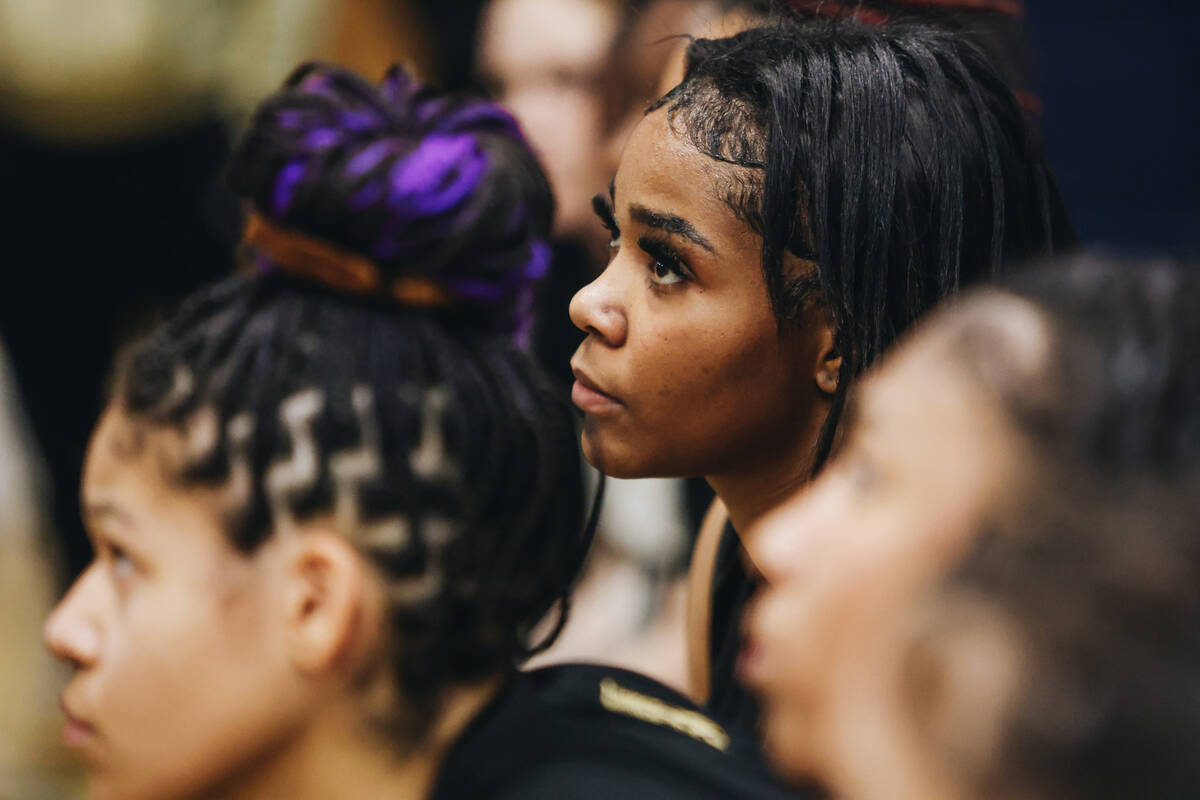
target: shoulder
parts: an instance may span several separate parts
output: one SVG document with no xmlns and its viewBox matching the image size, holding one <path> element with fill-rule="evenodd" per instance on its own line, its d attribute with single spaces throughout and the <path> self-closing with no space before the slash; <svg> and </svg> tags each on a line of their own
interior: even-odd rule
<svg viewBox="0 0 1200 800">
<path fill-rule="evenodd" d="M 524 798 L 659 798 L 779 798 L 796 796 L 778 786 L 754 760 L 741 754 L 724 729 L 682 695 L 641 675 L 617 668 L 571 663 L 518 674 L 495 702 L 477 719 L 448 756 L 439 779 L 435 800 L 475 797 Z"/>
</svg>

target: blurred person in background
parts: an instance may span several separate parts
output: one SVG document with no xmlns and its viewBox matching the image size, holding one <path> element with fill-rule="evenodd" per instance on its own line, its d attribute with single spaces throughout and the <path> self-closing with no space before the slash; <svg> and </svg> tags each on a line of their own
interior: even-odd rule
<svg viewBox="0 0 1200 800">
<path fill-rule="evenodd" d="M 602 116 L 601 91 L 605 77 L 606 57 L 613 45 L 622 11 L 618 0 L 494 0 L 483 11 L 477 65 L 481 81 L 492 96 L 511 111 L 525 129 L 536 152 L 545 165 L 558 204 L 554 232 L 557 237 L 580 241 L 596 261 L 602 260 L 606 243 L 602 230 L 597 231 L 589 200 L 610 180 L 600 157 Z"/>
<path fill-rule="evenodd" d="M 59 570 L 49 520 L 49 494 L 43 467 L 38 461 L 4 351 L 0 348 L 0 479 L 0 610 L 0 721 L 0 797 L 27 800 L 61 800 L 82 795 L 82 785 L 56 733 L 59 717 L 53 701 L 65 671 L 37 643 L 41 626 L 58 593 Z"/>
<path fill-rule="evenodd" d="M 741 606 L 754 588 L 753 552 L 743 553 L 736 533 L 808 481 L 832 448 L 842 404 L 855 378 L 904 328 L 941 298 L 1004 268 L 1006 262 L 1071 247 L 1075 240 L 1046 163 L 1013 96 L 976 51 L 945 30 L 916 24 L 873 26 L 840 20 L 772 24 L 720 40 L 698 40 L 690 46 L 687 78 L 647 112 L 626 145 L 609 200 L 596 206 L 612 236 L 612 257 L 604 273 L 572 300 L 571 317 L 587 335 L 575 357 L 574 401 L 585 411 L 583 450 L 594 466 L 613 476 L 704 475 L 725 503 L 733 526 L 717 525 L 708 549 L 693 551 L 695 616 L 689 620 L 690 691 L 724 724 L 752 742 L 758 734 L 754 706 L 733 679 Z"/>
<path fill-rule="evenodd" d="M 485 101 L 452 101 L 395 70 L 378 87 L 336 67 L 305 66 L 258 109 L 230 162 L 229 183 L 252 209 L 245 234 L 258 271 L 201 289 L 165 324 L 133 345 L 119 364 L 113 395 L 89 444 L 81 496 L 96 557 L 46 623 L 48 646 L 76 672 L 63 694 L 67 740 L 85 759 L 93 797 L 141 800 L 231 796 L 251 798 L 428 797 L 434 790 L 440 761 L 474 716 L 506 690 L 538 620 L 563 602 L 587 552 L 583 492 L 572 408 L 519 347 L 527 332 L 533 284 L 545 273 L 553 202 L 544 176 L 507 112 Z"/>
<path fill-rule="evenodd" d="M 1183 744 L 1197 720 L 1188 677 L 1200 667 L 1194 629 L 1198 546 L 1193 481 L 1200 456 L 1200 270 L 1172 263 L 1133 263 L 1087 258 L 1026 274 L 941 311 L 861 383 L 852 397 L 837 455 L 811 487 L 774 511 L 749 533 L 767 587 L 748 615 L 740 674 L 763 696 L 766 749 L 774 766 L 792 779 L 819 779 L 847 798 L 895 797 L 1173 797 L 1194 783 L 1194 758 Z M 960 603 L 962 590 L 983 603 Z"/>
</svg>

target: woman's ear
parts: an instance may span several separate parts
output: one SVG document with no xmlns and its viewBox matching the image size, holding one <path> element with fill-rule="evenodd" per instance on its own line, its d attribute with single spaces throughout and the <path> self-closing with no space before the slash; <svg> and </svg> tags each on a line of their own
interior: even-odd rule
<svg viewBox="0 0 1200 800">
<path fill-rule="evenodd" d="M 826 395 L 832 396 L 837 393 L 842 365 L 842 356 L 836 344 L 833 328 L 827 322 L 820 326 L 818 337 L 819 337 L 814 375 L 817 388 Z"/>
<path fill-rule="evenodd" d="M 287 633 L 286 638 L 289 657 L 301 671 L 311 674 L 327 672 L 338 668 L 361 646 L 366 630 L 368 576 L 362 558 L 347 541 L 336 533 L 317 530 L 297 533 L 288 557 L 286 572 L 285 606 Z"/>
</svg>

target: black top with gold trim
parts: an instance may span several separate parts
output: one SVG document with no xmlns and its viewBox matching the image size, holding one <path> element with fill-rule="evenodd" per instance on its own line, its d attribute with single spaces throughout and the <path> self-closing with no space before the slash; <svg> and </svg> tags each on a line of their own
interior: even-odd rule
<svg viewBox="0 0 1200 800">
<path fill-rule="evenodd" d="M 465 732 L 445 758 L 432 800 L 498 799 L 503 800 L 633 800 L 648 798 L 700 800 L 809 797 L 778 785 L 759 764 L 753 743 L 732 739 L 723 728 L 682 695 L 649 678 L 619 668 L 571 663 L 517 674 Z"/>
</svg>

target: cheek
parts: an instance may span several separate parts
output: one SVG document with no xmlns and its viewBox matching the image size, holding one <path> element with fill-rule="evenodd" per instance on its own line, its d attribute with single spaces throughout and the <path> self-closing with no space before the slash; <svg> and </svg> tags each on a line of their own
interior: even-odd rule
<svg viewBox="0 0 1200 800">
<path fill-rule="evenodd" d="M 111 788 L 116 796 L 127 798 L 187 795 L 239 769 L 281 736 L 295 710 L 288 677 L 274 651 L 263 608 L 251 594 L 221 596 L 210 584 L 205 591 L 152 591 L 147 587 L 130 598 L 122 637 L 113 643 L 102 731 L 112 749 L 111 768 L 96 773 L 94 791 Z"/>
<path fill-rule="evenodd" d="M 833 789 L 844 789 L 849 797 L 876 797 L 884 782 L 892 785 L 883 795 L 915 797 L 927 796 L 904 785 L 911 754 L 905 751 L 907 721 L 904 717 L 900 682 L 901 660 L 899 651 L 894 647 L 899 618 L 891 617 L 879 622 L 869 637 L 862 637 L 856 646 L 845 651 L 846 657 L 837 660 L 820 735 L 824 774 L 830 776 Z"/>
<path fill-rule="evenodd" d="M 726 328 L 710 319 L 703 324 L 664 325 L 645 332 L 634 341 L 635 393 L 628 404 L 637 447 L 647 457 L 659 457 L 664 474 L 709 474 L 727 469 L 749 454 L 765 458 L 781 447 L 791 447 L 801 434 L 802 409 L 797 409 L 797 391 L 787 367 L 781 360 L 773 322 L 769 330 L 740 330 L 732 324 Z"/>
<path fill-rule="evenodd" d="M 802 611 L 794 604 L 786 617 L 780 616 L 775 634 L 777 648 L 773 665 L 775 680 L 763 698 L 764 735 L 766 751 L 775 770 L 791 780 L 810 779 L 824 775 L 826 705 L 828 701 L 827 679 L 837 623 L 814 616 L 815 609 Z"/>
</svg>

